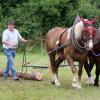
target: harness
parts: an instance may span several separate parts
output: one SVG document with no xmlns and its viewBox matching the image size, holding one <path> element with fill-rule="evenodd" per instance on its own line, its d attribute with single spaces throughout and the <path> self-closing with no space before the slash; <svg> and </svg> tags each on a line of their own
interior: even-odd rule
<svg viewBox="0 0 100 100">
<path fill-rule="evenodd" d="M 58 42 L 57 47 L 52 50 L 49 52 L 47 53 L 50 54 L 55 51 L 57 52 L 66 47 L 71 45 L 70 39 L 69 41 L 67 41 L 67 43 L 62 44 L 64 45 L 60 45 L 60 42 L 59 42 Z M 66 28 L 60 35 L 58 41 L 61 41 L 60 40 L 63 34 L 68 30 Z"/>
<path fill-rule="evenodd" d="M 60 43 L 58 43 L 56 48 L 55 48 L 49 52 L 47 53 L 49 54 L 55 51 L 57 52 L 64 48 L 70 46 L 71 45 L 75 46 L 73 47 L 75 48 L 79 51 L 81 52 L 88 53 L 88 49 L 86 45 L 86 44 L 85 42 L 83 47 L 82 47 L 75 38 L 74 31 L 75 27 L 75 23 L 74 25 L 71 29 L 70 38 L 70 40 L 66 41 L 67 43 L 62 44 L 64 45 L 60 45 Z M 59 37 L 59 42 L 62 36 L 67 30 L 66 28 L 64 31 L 64 32 L 61 33 Z"/>
<path fill-rule="evenodd" d="M 60 42 L 59 41 L 61 38 L 63 34 L 64 33 L 67 31 L 67 29 L 64 30 L 64 32 L 61 33 L 59 37 L 58 43 L 57 43 L 57 47 L 49 52 L 48 52 L 49 55 L 51 53 L 54 52 L 55 50 L 56 52 L 62 49 L 61 49 L 71 45 L 73 45 L 75 49 L 76 48 L 79 51 L 84 53 L 88 53 L 89 50 L 88 50 L 86 43 L 82 41 L 82 42 L 84 46 L 82 46 L 78 43 L 78 41 L 75 39 L 74 30 L 75 30 L 75 26 L 80 21 L 80 18 L 78 14 L 76 18 L 75 21 L 71 29 L 71 33 L 70 33 L 70 39 L 69 39 L 69 42 L 68 41 L 66 41 L 67 43 L 64 44 L 63 45 L 60 45 Z M 87 20 L 87 21 L 84 21 L 84 19 L 82 17 L 81 20 L 84 24 L 87 25 L 87 24 L 93 24 L 96 23 L 97 18 L 99 18 L 99 17 L 97 17 L 94 20 Z M 95 36 L 95 32 L 96 32 L 94 29 L 86 27 L 84 28 L 85 33 L 87 31 L 88 32 L 88 30 L 92 30 L 94 32 L 92 33 Z M 92 49 L 91 51 L 94 56 L 100 56 L 100 54 L 96 54 L 96 53 L 94 53 L 94 51 Z M 93 33 L 94 33 L 94 34 Z"/>
</svg>

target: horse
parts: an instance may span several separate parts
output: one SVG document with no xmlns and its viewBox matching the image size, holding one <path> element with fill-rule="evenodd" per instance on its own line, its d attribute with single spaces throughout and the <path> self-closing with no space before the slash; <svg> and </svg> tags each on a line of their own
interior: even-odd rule
<svg viewBox="0 0 100 100">
<path fill-rule="evenodd" d="M 50 62 L 50 68 L 53 76 L 51 82 L 57 86 L 61 85 L 60 84 L 60 82 L 58 78 L 58 69 L 60 64 L 65 60 L 67 60 L 68 64 L 72 67 L 71 68 L 73 75 L 72 87 L 80 89 L 81 87 L 81 81 L 82 69 L 83 65 L 85 62 L 87 55 L 88 50 L 91 50 L 93 47 L 93 40 L 95 33 L 95 29 L 92 25 L 95 23 L 96 23 L 97 18 L 95 18 L 92 20 L 85 19 L 78 16 L 75 21 L 73 26 L 69 28 L 56 27 L 49 30 L 47 34 L 46 35 L 45 42 L 46 46 L 46 50 L 48 54 Z M 79 62 L 79 67 L 78 72 L 76 66 L 74 66 L 74 62 L 77 61 Z"/>
<path fill-rule="evenodd" d="M 98 81 L 99 82 L 100 68 L 100 29 L 99 27 L 96 31 L 96 36 L 94 38 L 94 46 L 92 51 L 89 51 L 88 55 L 89 63 L 88 65 L 88 61 L 85 62 L 84 67 L 86 71 L 88 76 L 87 83 L 90 84 L 95 84 L 93 85 L 98 87 L 99 85 Z M 94 82 L 91 76 L 91 71 L 95 63 L 96 67 L 96 71 L 95 72 L 96 76 Z"/>
</svg>

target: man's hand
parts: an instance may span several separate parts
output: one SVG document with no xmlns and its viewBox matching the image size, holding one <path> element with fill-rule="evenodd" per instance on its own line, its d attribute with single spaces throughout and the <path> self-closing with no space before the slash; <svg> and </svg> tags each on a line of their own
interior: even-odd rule
<svg viewBox="0 0 100 100">
<path fill-rule="evenodd" d="M 28 43 L 28 40 L 27 40 L 23 38 L 19 39 L 24 43 Z"/>
<path fill-rule="evenodd" d="M 98 19 L 100 19 L 100 16 L 98 16 Z"/>
<path fill-rule="evenodd" d="M 27 43 L 30 41 L 25 39 L 25 40 L 22 42 Z"/>
</svg>

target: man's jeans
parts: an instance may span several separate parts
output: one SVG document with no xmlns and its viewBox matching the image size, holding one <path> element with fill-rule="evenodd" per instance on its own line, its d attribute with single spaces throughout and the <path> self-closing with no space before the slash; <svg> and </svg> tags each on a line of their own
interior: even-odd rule
<svg viewBox="0 0 100 100">
<path fill-rule="evenodd" d="M 16 71 L 14 65 L 14 61 L 13 61 L 15 57 L 16 53 L 16 50 L 12 50 L 4 48 L 3 49 L 4 53 L 7 57 L 7 65 L 5 70 L 4 71 L 4 78 L 7 78 L 10 70 L 12 74 L 12 77 L 16 77 Z"/>
</svg>

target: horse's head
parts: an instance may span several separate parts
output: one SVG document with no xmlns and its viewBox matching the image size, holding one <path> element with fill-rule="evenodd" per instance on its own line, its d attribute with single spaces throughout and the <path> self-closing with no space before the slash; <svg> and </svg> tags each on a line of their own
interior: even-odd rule
<svg viewBox="0 0 100 100">
<path fill-rule="evenodd" d="M 93 25 L 94 24 L 96 23 L 97 18 L 95 18 L 92 20 L 88 20 L 81 18 L 81 20 L 83 23 L 83 30 L 82 34 L 83 32 L 82 36 L 84 37 L 82 37 L 85 43 L 88 50 L 91 50 L 93 47 L 93 39 L 96 34 L 96 30 Z"/>
</svg>

